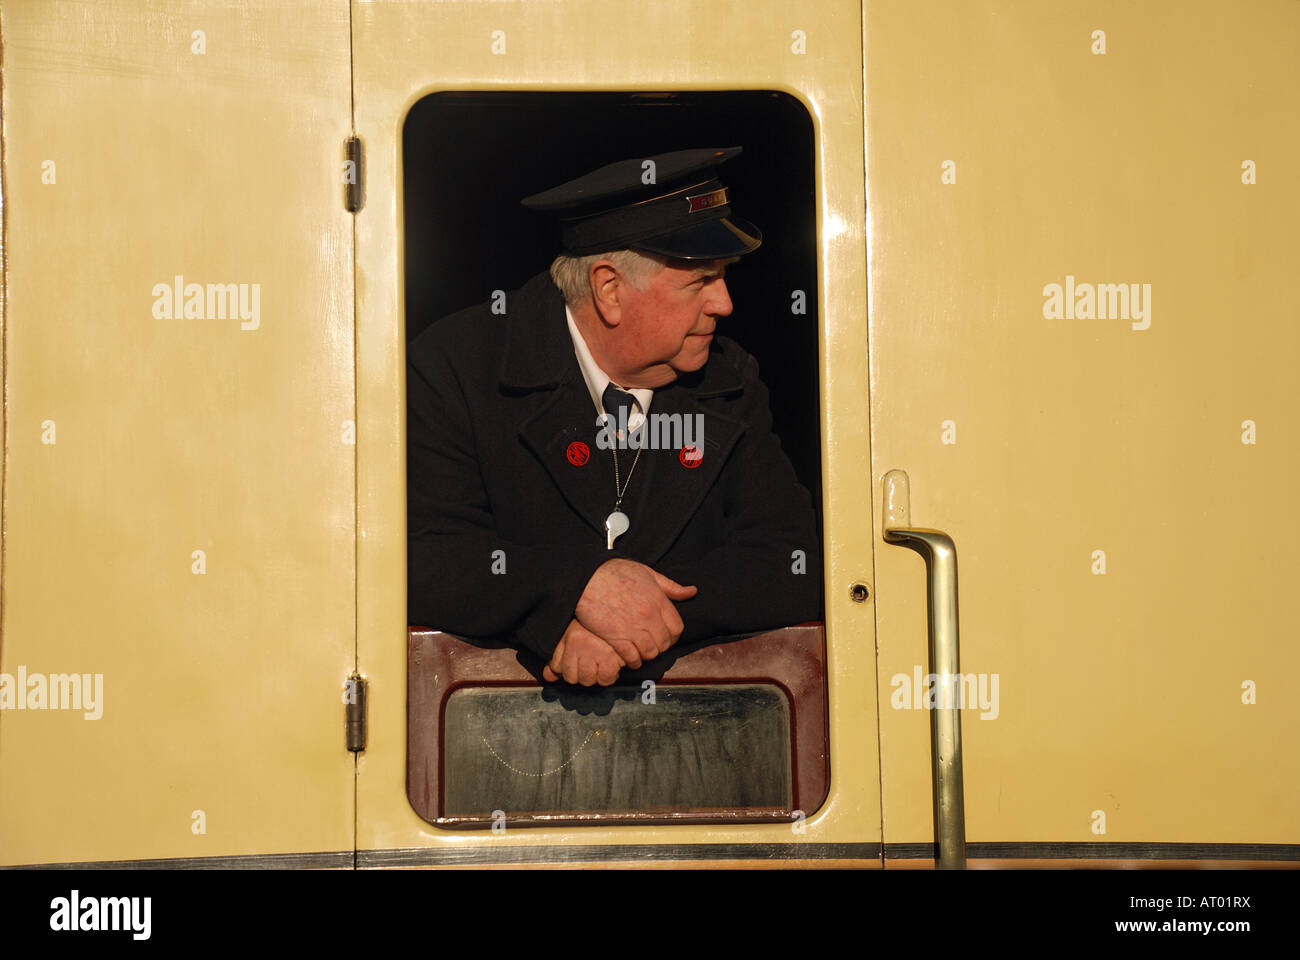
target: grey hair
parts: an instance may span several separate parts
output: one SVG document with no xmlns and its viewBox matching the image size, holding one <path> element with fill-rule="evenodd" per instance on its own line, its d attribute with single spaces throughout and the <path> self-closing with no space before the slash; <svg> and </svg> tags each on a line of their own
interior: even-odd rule
<svg viewBox="0 0 1300 960">
<path fill-rule="evenodd" d="M 614 251 L 574 257 L 564 254 L 557 256 L 550 267 L 550 274 L 555 284 L 562 293 L 567 304 L 574 305 L 591 298 L 590 268 L 596 261 L 604 259 L 611 261 L 620 274 L 636 289 L 644 290 L 648 279 L 666 263 L 662 258 L 631 249 L 623 249 Z"/>
</svg>

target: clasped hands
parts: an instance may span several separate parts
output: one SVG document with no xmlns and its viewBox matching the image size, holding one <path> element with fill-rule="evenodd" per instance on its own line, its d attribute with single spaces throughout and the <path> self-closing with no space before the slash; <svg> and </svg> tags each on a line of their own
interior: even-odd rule
<svg viewBox="0 0 1300 960">
<path fill-rule="evenodd" d="M 575 609 L 575 615 L 563 635 L 542 675 L 548 683 L 561 679 L 584 686 L 613 684 L 624 665 L 635 670 L 671 647 L 680 636 L 685 626 L 672 602 L 689 599 L 698 592 L 695 586 L 684 586 L 638 562 L 619 558 L 604 562 L 591 577 Z"/>
</svg>

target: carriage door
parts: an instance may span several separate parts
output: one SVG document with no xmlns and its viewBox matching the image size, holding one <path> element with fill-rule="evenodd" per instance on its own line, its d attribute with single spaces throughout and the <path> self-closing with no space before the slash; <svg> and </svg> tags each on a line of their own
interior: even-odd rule
<svg viewBox="0 0 1300 960">
<path fill-rule="evenodd" d="M 1300 840 L 1294 797 L 1300 775 L 1277 751 L 1300 724 L 1300 704 L 1285 685 L 1300 665 L 1289 602 L 1300 567 L 1291 544 L 1300 525 L 1293 480 L 1298 462 L 1293 369 L 1299 343 L 1294 308 L 1295 126 L 1275 122 L 1297 114 L 1295 5 L 1262 5 L 1243 18 L 1212 2 L 1171 20 L 1149 7 L 1063 14 L 1014 3 L 866 4 L 867 128 L 871 239 L 871 380 L 885 864 L 932 861 L 936 834 L 958 860 L 963 826 L 970 859 L 1266 859 Z"/>
<path fill-rule="evenodd" d="M 344 207 L 340 171 L 350 123 L 347 4 L 5 4 L 3 8 L 5 348 L 3 641 L 0 647 L 0 864 L 163 860 L 220 866 L 234 855 L 265 865 L 343 866 L 352 864 L 354 760 L 344 741 L 344 682 L 353 669 L 354 492 L 351 217 Z"/>
<path fill-rule="evenodd" d="M 694 0 L 502 4 L 501 2 L 352 4 L 356 126 L 364 159 L 364 202 L 357 216 L 358 374 L 358 597 L 360 665 L 369 683 L 369 743 L 360 758 L 357 841 L 362 865 L 616 859 L 635 857 L 838 859 L 879 864 L 880 824 L 869 500 L 860 6 L 855 2 L 827 2 L 811 14 L 771 0 L 736 5 Z M 431 726 L 408 732 L 408 714 L 425 708 L 407 697 L 404 354 L 410 336 L 442 315 L 503 296 L 546 268 L 555 252 L 549 225 L 527 219 L 518 200 L 611 161 L 698 146 L 736 145 L 746 148 L 732 170 L 737 208 L 766 229 L 766 258 L 736 264 L 726 279 L 737 307 L 725 332 L 758 357 L 783 445 L 818 506 L 826 556 L 825 660 L 812 680 L 826 695 L 818 756 L 829 750 L 829 778 L 806 806 L 779 822 L 699 821 L 672 826 L 563 823 L 497 830 L 478 823 L 447 830 L 436 815 L 437 797 L 415 794 L 408 750 Z M 433 770 L 457 749 L 482 749 L 476 737 L 418 761 Z"/>
</svg>

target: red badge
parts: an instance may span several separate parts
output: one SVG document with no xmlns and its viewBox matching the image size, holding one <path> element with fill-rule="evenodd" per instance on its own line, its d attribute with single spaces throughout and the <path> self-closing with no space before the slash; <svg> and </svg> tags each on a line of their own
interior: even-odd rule
<svg viewBox="0 0 1300 960">
<path fill-rule="evenodd" d="M 703 455 L 701 450 L 694 446 L 687 446 L 682 448 L 679 454 L 679 459 L 682 465 L 690 470 L 698 467 L 702 464 Z"/>
<path fill-rule="evenodd" d="M 566 453 L 567 458 L 572 465 L 581 466 L 586 464 L 590 457 L 590 450 L 586 443 L 580 441 L 576 441 L 569 444 Z"/>
</svg>

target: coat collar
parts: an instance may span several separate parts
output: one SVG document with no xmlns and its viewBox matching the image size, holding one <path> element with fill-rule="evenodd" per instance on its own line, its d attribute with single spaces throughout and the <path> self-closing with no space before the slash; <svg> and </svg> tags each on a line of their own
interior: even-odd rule
<svg viewBox="0 0 1300 960">
<path fill-rule="evenodd" d="M 598 541 L 604 538 L 604 521 L 613 506 L 612 453 L 597 447 L 595 417 L 567 328 L 563 300 L 547 274 L 540 274 L 509 296 L 505 353 L 500 380 L 504 393 L 553 391 L 519 429 L 520 440 L 537 456 L 570 506 L 591 526 Z M 703 418 L 702 463 L 687 469 L 675 450 L 646 451 L 623 507 L 632 519 L 631 529 L 616 543 L 616 553 L 652 564 L 666 554 L 717 479 L 732 450 L 748 424 L 701 401 L 743 392 L 743 381 L 730 356 L 715 339 L 706 367 L 656 390 L 652 415 Z M 568 447 L 577 440 L 588 444 L 592 460 L 583 466 L 574 466 L 567 457 Z M 619 455 L 624 471 L 630 462 Z"/>
</svg>

